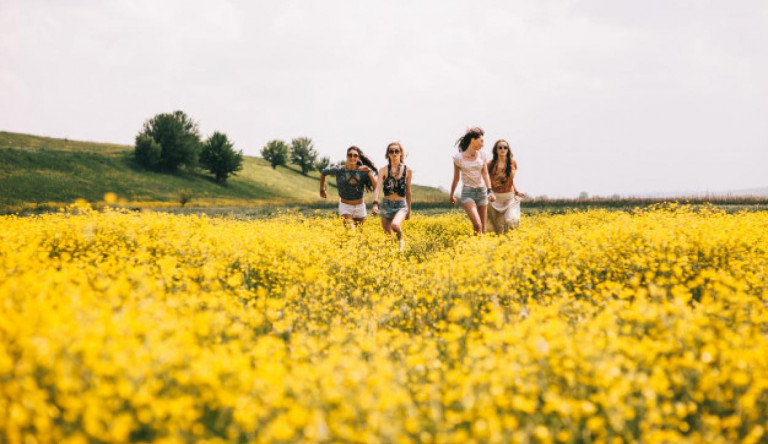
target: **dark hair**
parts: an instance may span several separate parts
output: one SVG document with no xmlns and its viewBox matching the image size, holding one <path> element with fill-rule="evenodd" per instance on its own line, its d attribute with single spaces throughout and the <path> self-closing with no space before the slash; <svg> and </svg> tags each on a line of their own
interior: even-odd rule
<svg viewBox="0 0 768 444">
<path fill-rule="evenodd" d="M 385 159 L 387 160 L 388 164 L 392 164 L 391 163 L 389 156 L 389 151 L 390 147 L 395 146 L 397 146 L 400 150 L 400 163 L 404 165 L 405 161 L 406 154 L 403 147 L 402 146 L 399 142 L 393 142 L 388 145 L 387 146 L 385 153 Z"/>
<path fill-rule="evenodd" d="M 351 146 L 346 150 L 348 155 L 349 151 L 354 149 L 359 155 L 357 166 L 367 165 L 372 171 L 374 175 L 377 175 L 378 171 L 374 163 L 363 153 L 361 149 L 356 146 Z M 371 183 L 366 183 L 366 190 L 370 192 L 373 191 L 373 187 Z"/>
<path fill-rule="evenodd" d="M 472 140 L 476 139 L 484 135 L 484 131 L 479 127 L 475 127 L 467 130 L 464 135 L 459 138 L 456 143 L 460 151 L 466 151 L 470 144 Z"/>
<path fill-rule="evenodd" d="M 493 157 L 489 165 L 489 170 L 492 171 L 494 170 L 498 161 L 498 156 L 497 149 L 500 143 L 504 143 L 508 148 L 508 153 L 506 159 L 505 173 L 506 177 L 505 182 L 509 179 L 511 173 L 512 167 L 512 155 L 511 148 L 508 142 L 504 139 L 500 139 L 494 143 L 492 151 Z"/>
</svg>

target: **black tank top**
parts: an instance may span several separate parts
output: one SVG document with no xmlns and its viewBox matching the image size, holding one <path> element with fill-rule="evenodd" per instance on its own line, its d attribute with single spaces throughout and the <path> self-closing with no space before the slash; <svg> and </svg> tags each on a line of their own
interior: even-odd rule
<svg viewBox="0 0 768 444">
<path fill-rule="evenodd" d="M 384 194 L 386 197 L 395 193 L 402 197 L 405 197 L 406 191 L 406 180 L 407 166 L 403 164 L 403 169 L 402 173 L 398 179 L 392 177 L 391 169 L 391 165 L 388 165 L 388 169 L 387 176 L 382 185 Z"/>
</svg>

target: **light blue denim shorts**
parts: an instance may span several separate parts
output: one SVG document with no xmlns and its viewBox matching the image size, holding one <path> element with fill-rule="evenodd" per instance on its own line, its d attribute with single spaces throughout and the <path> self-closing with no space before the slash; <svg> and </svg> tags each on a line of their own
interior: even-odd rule
<svg viewBox="0 0 768 444">
<path fill-rule="evenodd" d="M 383 218 L 390 219 L 394 218 L 398 211 L 407 210 L 407 205 L 405 200 L 394 200 L 382 199 L 380 211 Z"/>
<path fill-rule="evenodd" d="M 467 186 L 463 186 L 461 194 L 461 204 L 472 202 L 479 206 L 488 206 L 487 188 L 472 188 Z"/>
</svg>

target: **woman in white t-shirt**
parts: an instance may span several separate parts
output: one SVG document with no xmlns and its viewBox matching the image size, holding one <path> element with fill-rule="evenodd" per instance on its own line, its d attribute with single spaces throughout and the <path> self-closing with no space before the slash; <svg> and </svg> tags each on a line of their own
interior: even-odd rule
<svg viewBox="0 0 768 444">
<path fill-rule="evenodd" d="M 453 156 L 454 176 L 450 193 L 450 203 L 456 203 L 455 191 L 460 177 L 462 181 L 461 203 L 471 221 L 476 234 L 484 233 L 486 225 L 486 218 L 488 202 L 493 202 L 495 198 L 492 193 L 491 184 L 487 168 L 487 155 L 482 151 L 484 131 L 480 128 L 471 128 L 461 137 L 456 142 L 459 152 Z"/>
</svg>

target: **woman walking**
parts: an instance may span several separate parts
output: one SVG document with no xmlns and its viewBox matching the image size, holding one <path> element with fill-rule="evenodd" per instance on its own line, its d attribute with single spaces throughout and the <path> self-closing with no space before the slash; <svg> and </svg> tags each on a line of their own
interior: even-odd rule
<svg viewBox="0 0 768 444">
<path fill-rule="evenodd" d="M 463 184 L 461 195 L 461 202 L 472 224 L 476 234 L 484 233 L 486 225 L 487 206 L 489 201 L 493 202 L 495 198 L 492 193 L 491 184 L 487 168 L 487 155 L 482 151 L 484 131 L 480 128 L 471 128 L 461 137 L 456 142 L 459 152 L 453 156 L 454 174 L 450 192 L 450 203 L 456 203 L 455 191 L 460 177 Z"/>
<path fill-rule="evenodd" d="M 495 143 L 492 151 L 493 157 L 488 167 L 493 193 L 497 199 L 490 206 L 488 218 L 491 226 L 496 234 L 507 233 L 509 229 L 515 229 L 520 223 L 520 200 L 526 196 L 517 189 L 514 183 L 514 179 L 517 168 L 517 164 L 514 159 L 508 142 L 502 139 Z"/>
<path fill-rule="evenodd" d="M 356 146 L 352 146 L 347 149 L 346 163 L 342 166 L 334 166 L 323 169 L 320 176 L 320 197 L 327 198 L 325 179 L 326 175 L 335 176 L 339 195 L 339 213 L 343 218 L 348 227 L 354 228 L 358 224 L 364 223 L 367 214 L 364 199 L 364 192 L 373 190 L 377 184 L 375 174 L 376 168 L 372 161 Z"/>
<path fill-rule="evenodd" d="M 406 156 L 404 150 L 399 142 L 389 143 L 385 156 L 389 164 L 379 170 L 379 183 L 374 192 L 373 196 L 374 200 L 372 210 L 374 215 L 381 211 L 381 221 L 384 231 L 390 235 L 394 233 L 397 238 L 400 252 L 404 250 L 405 242 L 401 226 L 403 221 L 409 219 L 411 211 L 411 185 L 412 171 L 405 165 L 404 160 Z M 378 198 L 381 190 L 384 194 L 381 205 L 379 207 Z"/>
</svg>

